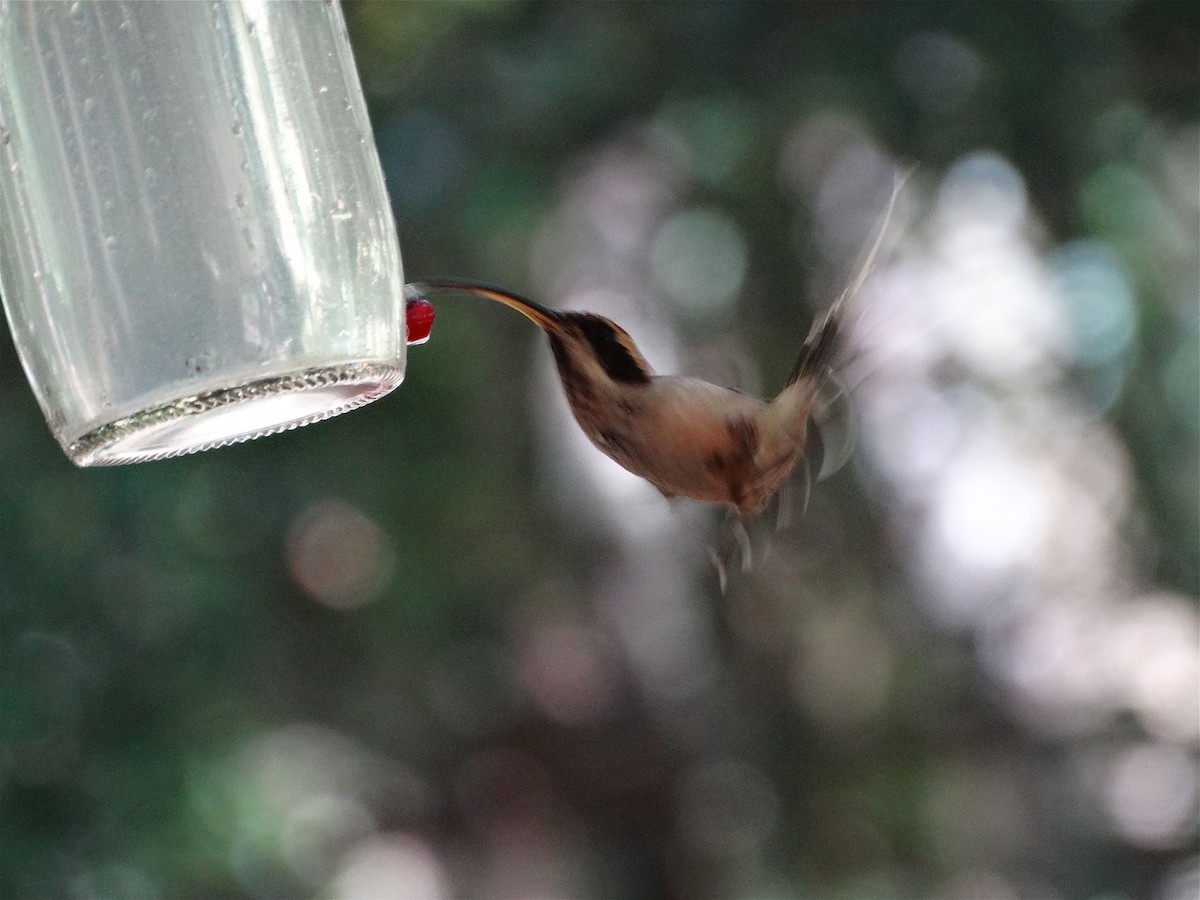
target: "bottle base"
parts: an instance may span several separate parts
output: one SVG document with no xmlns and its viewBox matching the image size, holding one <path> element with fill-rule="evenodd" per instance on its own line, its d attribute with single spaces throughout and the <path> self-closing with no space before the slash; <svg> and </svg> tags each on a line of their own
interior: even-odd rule
<svg viewBox="0 0 1200 900">
<path fill-rule="evenodd" d="M 364 405 L 389 394 L 403 380 L 403 369 L 389 364 L 357 363 L 326 367 L 312 368 L 181 398 L 99 426 L 63 447 L 72 461 L 80 467 L 116 465 L 164 459 L 233 444 L 320 421 Z"/>
</svg>

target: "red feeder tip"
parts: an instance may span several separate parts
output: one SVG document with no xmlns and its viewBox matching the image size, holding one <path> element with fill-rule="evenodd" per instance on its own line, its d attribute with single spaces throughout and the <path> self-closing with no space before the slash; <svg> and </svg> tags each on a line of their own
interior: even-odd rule
<svg viewBox="0 0 1200 900">
<path fill-rule="evenodd" d="M 406 308 L 407 336 L 407 344 L 412 345 L 423 344 L 429 339 L 435 319 L 435 310 L 431 303 L 423 298 L 415 298 L 407 301 Z"/>
</svg>

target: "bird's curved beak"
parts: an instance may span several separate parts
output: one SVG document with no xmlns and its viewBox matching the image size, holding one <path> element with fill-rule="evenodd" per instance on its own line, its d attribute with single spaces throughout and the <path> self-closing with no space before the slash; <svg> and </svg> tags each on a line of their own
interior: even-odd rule
<svg viewBox="0 0 1200 900">
<path fill-rule="evenodd" d="M 561 333 L 564 329 L 563 318 L 560 313 L 517 294 L 485 284 L 464 280 L 439 280 L 435 281 L 416 282 L 409 285 L 406 289 L 418 294 L 444 292 L 465 293 L 490 299 L 503 304 L 519 312 L 548 333 Z"/>
<path fill-rule="evenodd" d="M 474 293 L 499 302 L 519 312 L 524 315 L 545 331 L 550 332 L 562 332 L 561 315 L 556 311 L 543 306 L 516 294 L 485 286 L 479 286 L 472 289 Z"/>
</svg>

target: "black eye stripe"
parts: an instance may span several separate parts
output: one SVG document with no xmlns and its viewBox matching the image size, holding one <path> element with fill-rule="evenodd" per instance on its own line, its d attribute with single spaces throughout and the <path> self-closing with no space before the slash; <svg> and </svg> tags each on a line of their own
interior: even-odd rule
<svg viewBox="0 0 1200 900">
<path fill-rule="evenodd" d="M 599 363 L 609 377 L 618 382 L 636 384 L 649 383 L 650 377 L 642 362 L 621 339 L 621 334 L 613 324 L 604 319 L 592 316 L 580 316 L 577 321 L 580 332 L 591 346 Z"/>
</svg>

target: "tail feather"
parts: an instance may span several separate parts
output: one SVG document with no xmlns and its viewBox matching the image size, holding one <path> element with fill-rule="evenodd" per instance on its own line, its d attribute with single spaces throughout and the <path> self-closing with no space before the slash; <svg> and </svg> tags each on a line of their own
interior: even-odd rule
<svg viewBox="0 0 1200 900">
<path fill-rule="evenodd" d="M 803 345 L 800 353 L 786 383 L 788 387 L 802 379 L 824 380 L 824 374 L 830 369 L 839 344 L 840 308 L 835 307 L 811 330 Z"/>
<path fill-rule="evenodd" d="M 830 308 L 822 320 L 815 324 L 805 341 L 787 382 L 788 387 L 801 379 L 814 379 L 821 384 L 831 368 L 838 346 L 839 331 L 843 308 L 858 294 L 870 273 L 887 231 L 900 191 L 913 170 L 909 169 L 898 176 L 896 181 L 876 237 L 856 275 Z"/>
</svg>

